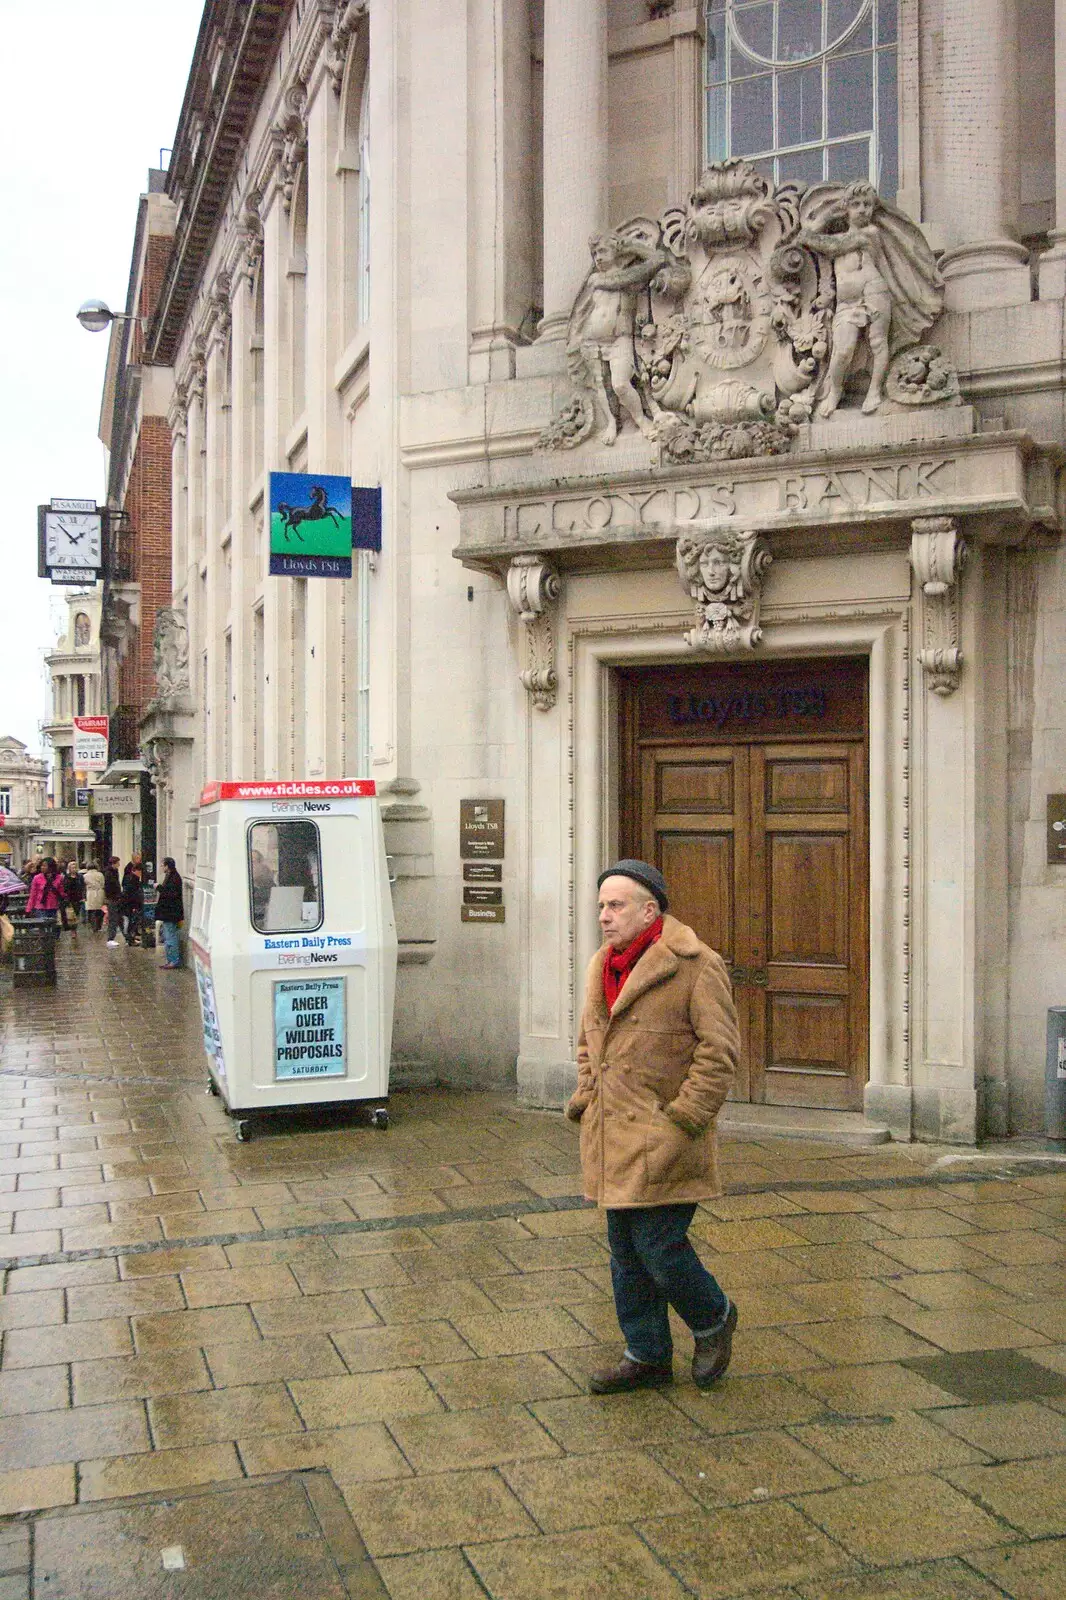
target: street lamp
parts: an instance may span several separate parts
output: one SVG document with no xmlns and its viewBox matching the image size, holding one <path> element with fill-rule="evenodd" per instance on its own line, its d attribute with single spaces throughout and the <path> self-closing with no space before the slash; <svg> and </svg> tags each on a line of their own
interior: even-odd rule
<svg viewBox="0 0 1066 1600">
<path fill-rule="evenodd" d="M 112 312 L 104 301 L 97 299 L 90 299 L 83 303 L 76 314 L 78 322 L 85 330 L 93 333 L 102 331 L 112 323 L 126 321 L 139 322 L 145 319 L 129 314 Z"/>
</svg>

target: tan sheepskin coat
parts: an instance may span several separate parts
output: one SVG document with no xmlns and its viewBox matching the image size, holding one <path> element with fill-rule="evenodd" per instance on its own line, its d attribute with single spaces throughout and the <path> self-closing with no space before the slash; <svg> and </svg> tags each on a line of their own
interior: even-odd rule
<svg viewBox="0 0 1066 1600">
<path fill-rule="evenodd" d="M 667 914 L 661 938 L 640 957 L 609 1015 L 603 993 L 603 968 L 609 947 L 604 944 L 590 962 L 578 1049 L 578 1086 L 567 1108 L 567 1117 L 580 1123 L 580 1146 L 585 1196 L 605 1207 L 620 1208 L 696 1201 L 720 1194 L 714 1122 L 735 1074 L 739 1050 L 737 1018 L 727 970 L 721 957 L 701 942 L 690 928 Z"/>
</svg>

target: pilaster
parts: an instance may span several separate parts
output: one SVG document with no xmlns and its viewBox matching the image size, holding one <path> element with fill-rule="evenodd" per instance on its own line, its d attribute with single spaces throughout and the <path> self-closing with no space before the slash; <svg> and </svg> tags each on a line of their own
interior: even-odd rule
<svg viewBox="0 0 1066 1600">
<path fill-rule="evenodd" d="M 371 775 L 382 783 L 410 770 L 410 543 L 407 475 L 400 461 L 399 420 L 396 395 L 406 387 L 410 329 L 405 263 L 409 258 L 409 188 L 405 161 L 411 136 L 409 115 L 399 96 L 408 56 L 407 19 L 398 5 L 370 7 L 370 145 L 375 176 L 372 205 L 372 263 L 370 281 L 371 404 L 377 436 L 373 446 L 383 498 L 383 551 L 375 558 L 368 582 L 366 664 L 369 686 L 368 716 Z"/>
<path fill-rule="evenodd" d="M 515 376 L 515 348 L 532 300 L 532 220 L 530 214 L 532 147 L 531 67 L 528 0 L 469 0 L 471 175 L 470 346 L 469 381 L 474 383 Z"/>
<path fill-rule="evenodd" d="M 912 1067 L 914 1132 L 919 1138 L 950 1143 L 974 1144 L 989 1122 L 994 1130 L 1005 1119 L 1005 1096 L 997 1092 L 1004 1072 L 1005 952 L 997 948 L 999 919 L 988 914 L 1005 896 L 1005 719 L 1000 678 L 1002 591 L 1000 554 L 977 548 L 970 553 L 957 593 L 960 659 L 956 688 L 945 694 L 917 659 L 913 665 L 912 699 L 914 799 L 913 816 L 914 873 L 912 902 L 913 998 Z M 930 580 L 916 567 L 916 632 L 921 639 L 927 605 L 943 606 L 944 593 L 926 594 Z"/>
<path fill-rule="evenodd" d="M 573 303 L 589 268 L 589 238 L 607 226 L 608 164 L 607 159 L 608 53 L 606 0 L 544 0 L 543 207 L 544 273 L 544 312 L 540 339 L 562 340 Z"/>
<path fill-rule="evenodd" d="M 1039 296 L 1041 300 L 1066 298 L 1066 0 L 1055 0 L 1054 44 L 1055 86 L 1054 104 L 1055 152 L 1055 208 L 1050 250 L 1042 256 L 1039 266 Z"/>
<path fill-rule="evenodd" d="M 944 0 L 942 73 L 944 169 L 947 175 L 944 216 L 931 218 L 947 247 L 940 263 L 946 287 L 946 310 L 963 311 L 1023 303 L 1030 299 L 1028 252 L 1018 242 L 1019 208 L 1017 84 L 1017 0 Z"/>
<path fill-rule="evenodd" d="M 251 475 L 252 354 L 251 343 L 255 309 L 245 281 L 238 276 L 234 281 L 231 305 L 231 380 L 234 424 L 230 437 L 231 461 L 229 507 L 229 524 L 231 535 L 231 563 L 229 605 L 233 661 L 230 750 L 231 779 L 254 775 L 254 750 L 252 608 L 255 578 L 256 522 L 248 506 Z"/>
<path fill-rule="evenodd" d="M 290 344 L 287 311 L 288 218 L 283 209 L 281 190 L 275 185 L 263 202 L 264 358 L 264 474 L 282 465 L 284 432 L 288 416 Z M 291 689 L 292 579 L 268 578 L 264 592 L 264 671 L 263 764 L 265 776 L 291 777 L 292 698 Z"/>
<path fill-rule="evenodd" d="M 333 379 L 333 365 L 343 346 L 344 243 L 341 186 L 335 171 L 341 109 L 328 77 L 319 77 L 307 107 L 307 140 L 305 174 L 307 186 L 307 267 L 306 290 L 307 348 L 307 470 L 344 474 L 349 467 L 345 457 L 341 411 Z M 305 651 L 306 711 L 305 762 L 307 776 L 320 776 L 338 770 L 341 757 L 337 712 L 338 690 L 343 678 L 343 634 L 341 612 L 348 584 L 324 580 L 308 584 Z"/>
</svg>

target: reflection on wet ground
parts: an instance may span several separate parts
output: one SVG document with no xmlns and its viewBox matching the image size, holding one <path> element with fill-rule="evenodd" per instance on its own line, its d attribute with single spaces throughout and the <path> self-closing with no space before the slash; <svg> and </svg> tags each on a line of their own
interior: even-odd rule
<svg viewBox="0 0 1066 1600">
<path fill-rule="evenodd" d="M 688 1336 L 678 1328 L 675 1387 L 631 1397 L 590 1398 L 583 1390 L 589 1368 L 619 1351 L 602 1217 L 580 1201 L 574 1131 L 558 1116 L 520 1111 L 508 1096 L 427 1091 L 396 1096 L 387 1134 L 346 1118 L 283 1118 L 240 1145 L 219 1102 L 207 1096 L 193 977 L 159 970 L 159 952 L 110 950 L 85 935 L 61 948 L 58 988 L 17 992 L 0 976 L 0 1251 L 8 1264 L 0 1307 L 0 1596 L 40 1595 L 170 1595 L 176 1569 L 185 1595 L 390 1595 L 396 1600 L 544 1600 L 544 1596 L 761 1597 L 765 1600 L 1049 1600 L 1066 1592 L 1066 1168 L 1015 1157 L 938 1165 L 943 1152 L 926 1147 L 855 1147 L 771 1137 L 725 1144 L 728 1195 L 701 1208 L 694 1229 L 700 1251 L 741 1307 L 733 1368 L 715 1392 L 700 1394 L 687 1379 Z"/>
</svg>

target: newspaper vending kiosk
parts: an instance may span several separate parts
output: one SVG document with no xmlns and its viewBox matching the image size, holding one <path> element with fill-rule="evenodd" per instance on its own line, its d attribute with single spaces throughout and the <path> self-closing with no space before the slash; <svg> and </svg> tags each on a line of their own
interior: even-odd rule
<svg viewBox="0 0 1066 1600">
<path fill-rule="evenodd" d="M 210 783 L 201 794 L 190 940 L 198 985 L 211 1092 L 222 1096 L 241 1140 L 250 1133 L 250 1112 L 354 1101 L 367 1103 L 374 1125 L 386 1128 L 397 945 L 379 802 L 373 781 L 341 779 Z"/>
</svg>

